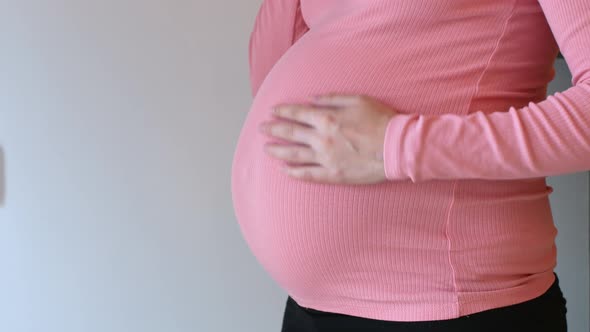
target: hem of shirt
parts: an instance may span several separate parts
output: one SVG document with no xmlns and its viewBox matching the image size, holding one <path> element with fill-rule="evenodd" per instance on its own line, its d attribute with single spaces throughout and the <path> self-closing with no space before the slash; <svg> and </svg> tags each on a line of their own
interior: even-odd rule
<svg viewBox="0 0 590 332">
<path fill-rule="evenodd" d="M 351 298 L 342 298 L 339 302 L 329 301 L 309 301 L 290 295 L 300 306 L 322 311 L 336 313 L 377 320 L 406 322 L 419 321 L 435 321 L 453 319 L 468 315 L 476 314 L 485 311 L 517 304 L 539 297 L 547 291 L 555 280 L 555 276 L 551 270 L 538 276 L 529 283 L 512 288 L 488 292 L 459 293 L 459 302 L 450 301 L 433 304 L 407 304 L 402 307 L 398 304 L 378 303 L 364 303 L 360 300 L 355 300 L 357 304 L 346 303 Z"/>
</svg>

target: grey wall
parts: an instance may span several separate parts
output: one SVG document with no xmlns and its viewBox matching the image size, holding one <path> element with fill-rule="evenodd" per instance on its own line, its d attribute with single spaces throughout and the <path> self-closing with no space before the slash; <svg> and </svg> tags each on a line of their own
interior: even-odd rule
<svg viewBox="0 0 590 332">
<path fill-rule="evenodd" d="M 266 275 L 243 242 L 232 211 L 230 191 L 230 168 L 234 145 L 250 102 L 246 60 L 248 36 L 260 1 L 50 0 L 0 0 L 0 217 L 0 332 L 110 332 L 279 331 L 286 294 Z M 568 302 L 571 331 L 588 331 L 588 173 L 549 178 L 555 190 L 551 197 L 558 230 L 559 272 Z M 565 88 L 569 83 L 567 77 L 557 88 Z M 568 75 L 562 64 L 560 75 Z"/>
</svg>

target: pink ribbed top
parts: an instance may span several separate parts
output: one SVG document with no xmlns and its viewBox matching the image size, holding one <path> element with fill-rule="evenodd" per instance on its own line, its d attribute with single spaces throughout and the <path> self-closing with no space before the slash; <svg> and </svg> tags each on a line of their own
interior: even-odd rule
<svg viewBox="0 0 590 332">
<path fill-rule="evenodd" d="M 555 229 L 548 197 L 553 189 L 546 184 L 545 176 L 590 170 L 590 2 L 586 0 L 265 0 L 259 9 L 249 43 L 250 75 L 253 100 L 237 142 L 232 167 L 232 197 L 239 226 L 247 244 L 266 272 L 301 306 L 380 320 L 415 321 L 448 319 L 529 300 L 545 292 L 554 280 L 553 270 L 556 265 Z M 387 181 L 370 185 L 338 185 L 299 180 L 279 171 L 284 162 L 265 154 L 262 145 L 272 139 L 256 130 L 258 123 L 272 119 L 271 106 L 281 103 L 309 102 L 309 95 L 333 92 L 356 93 L 376 97 L 399 113 L 390 120 L 385 137 L 383 156 Z M 553 66 L 559 47 L 573 75 L 572 88 L 547 96 L 547 85 L 555 75 Z"/>
</svg>

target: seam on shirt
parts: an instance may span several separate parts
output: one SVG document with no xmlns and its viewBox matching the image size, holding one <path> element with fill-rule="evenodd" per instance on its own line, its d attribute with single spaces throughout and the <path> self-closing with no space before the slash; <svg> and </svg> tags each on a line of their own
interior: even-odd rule
<svg viewBox="0 0 590 332">
<path fill-rule="evenodd" d="M 458 318 L 461 312 L 460 308 L 459 299 L 458 287 L 457 287 L 455 267 L 454 266 L 451 259 L 451 240 L 448 232 L 450 221 L 451 212 L 455 202 L 456 190 L 459 180 L 454 180 L 451 201 L 449 204 L 448 212 L 445 227 L 445 235 L 447 239 L 448 251 L 448 259 L 450 267 L 451 267 L 456 306 L 456 315 Z M 471 98 L 466 111 L 469 112 L 474 99 L 478 95 L 480 84 L 491 63 L 491 61 L 499 48 L 500 43 L 506 33 L 508 24 L 515 12 L 515 10 L 518 0 L 514 0 L 510 11 L 503 25 L 501 32 L 482 72 L 476 84 L 475 90 Z"/>
<path fill-rule="evenodd" d="M 291 46 L 302 37 L 302 35 L 306 33 L 309 29 L 309 27 L 302 14 L 301 2 L 302 1 L 298 0 L 295 12 L 293 19 L 292 30 L 291 42 L 290 44 Z M 305 27 L 307 27 L 300 30 L 298 30 L 299 26 L 298 27 L 299 20 L 301 20 L 305 23 Z"/>
<path fill-rule="evenodd" d="M 299 9 L 300 1 L 297 1 L 297 3 L 293 16 L 293 21 L 291 25 L 291 30 L 292 28 L 291 35 L 290 45 L 291 47 L 294 43 L 296 39 L 297 33 L 297 12 Z"/>
</svg>

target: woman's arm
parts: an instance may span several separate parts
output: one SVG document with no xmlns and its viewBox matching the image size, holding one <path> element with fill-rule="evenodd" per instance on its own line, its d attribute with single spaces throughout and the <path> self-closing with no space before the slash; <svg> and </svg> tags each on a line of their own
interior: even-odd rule
<svg viewBox="0 0 590 332">
<path fill-rule="evenodd" d="M 249 41 L 249 65 L 252 96 L 256 95 L 258 89 L 268 73 L 281 56 L 286 52 L 288 48 L 298 40 L 309 28 L 304 21 L 301 13 L 300 0 L 264 0 L 258 11 Z"/>
<path fill-rule="evenodd" d="M 414 182 L 436 179 L 510 179 L 540 177 L 590 170 L 590 0 L 538 0 L 543 10 L 558 45 L 572 73 L 572 87 L 549 96 L 540 103 L 529 102 L 527 106 L 518 109 L 511 107 L 508 112 L 497 112 L 486 114 L 480 111 L 466 115 L 445 114 L 439 115 L 398 114 L 391 118 L 385 135 L 383 156 L 386 176 L 390 180 L 403 180 L 410 179 Z"/>
</svg>

